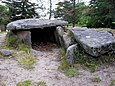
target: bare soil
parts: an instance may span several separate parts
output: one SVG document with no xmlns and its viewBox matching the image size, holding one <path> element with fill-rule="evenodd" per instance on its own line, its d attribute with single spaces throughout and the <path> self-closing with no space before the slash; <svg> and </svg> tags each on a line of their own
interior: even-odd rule
<svg viewBox="0 0 115 86">
<path fill-rule="evenodd" d="M 70 78 L 69 78 L 59 71 L 58 68 L 60 64 L 59 57 L 59 50 L 61 50 L 57 47 L 53 47 L 49 50 L 43 51 L 35 51 L 36 57 L 36 63 L 34 64 L 34 68 L 30 70 L 27 70 L 23 68 L 19 65 L 18 64 L 15 58 L 17 57 L 15 57 L 4 59 L 5 58 L 0 58 L 0 86 L 2 86 L 3 82 L 6 86 L 16 86 L 17 83 L 24 80 L 32 80 L 34 82 L 42 81 L 46 82 L 47 86 L 108 86 L 111 82 L 111 80 L 115 80 L 115 64 L 111 65 L 107 65 L 103 68 L 102 68 L 97 71 L 93 73 L 92 73 L 87 70 L 82 69 L 84 68 L 79 67 L 78 70 L 81 73 L 79 74 L 81 75 Z M 102 80 L 99 82 L 92 82 L 91 78 L 96 78 L 94 77 L 98 77 Z M 5 34 L 0 34 L 0 43 L 4 42 Z"/>
</svg>

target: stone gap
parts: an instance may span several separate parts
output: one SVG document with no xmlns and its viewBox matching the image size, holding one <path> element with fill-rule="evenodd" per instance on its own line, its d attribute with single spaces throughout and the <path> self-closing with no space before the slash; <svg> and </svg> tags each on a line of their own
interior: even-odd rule
<svg viewBox="0 0 115 86">
<path fill-rule="evenodd" d="M 35 29 L 30 29 L 31 35 L 31 41 L 32 43 L 37 42 L 47 42 L 56 43 L 55 34 L 56 27 L 44 27 L 46 28 L 41 29 L 43 28 Z"/>
</svg>

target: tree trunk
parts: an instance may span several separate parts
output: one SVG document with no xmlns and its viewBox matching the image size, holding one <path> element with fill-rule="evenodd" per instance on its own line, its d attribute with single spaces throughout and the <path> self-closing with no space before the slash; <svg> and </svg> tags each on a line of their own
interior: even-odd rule
<svg viewBox="0 0 115 86">
<path fill-rule="evenodd" d="M 52 11 L 52 0 L 50 0 L 50 10 L 49 8 L 50 12 L 49 15 L 49 19 L 51 19 Z"/>
<path fill-rule="evenodd" d="M 75 0 L 73 0 L 73 27 L 75 27 L 75 19 L 76 21 L 75 16 Z"/>
</svg>

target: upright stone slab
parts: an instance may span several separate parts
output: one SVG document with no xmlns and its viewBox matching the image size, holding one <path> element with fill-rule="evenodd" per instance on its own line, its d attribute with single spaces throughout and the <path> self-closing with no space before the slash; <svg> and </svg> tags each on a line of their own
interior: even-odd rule
<svg viewBox="0 0 115 86">
<path fill-rule="evenodd" d="M 66 61 L 70 64 L 74 64 L 75 62 L 76 60 L 77 62 L 77 55 L 78 53 L 77 44 L 73 44 L 75 45 L 72 45 L 67 48 L 66 55 Z"/>
<path fill-rule="evenodd" d="M 114 51 L 115 51 L 115 38 L 110 32 L 103 30 L 96 30 L 79 27 L 77 27 L 75 28 L 70 29 L 70 30 L 72 33 L 77 42 L 81 45 L 84 50 L 89 54 L 96 57 L 109 52 Z"/>
<path fill-rule="evenodd" d="M 56 27 L 56 31 L 58 36 L 57 39 L 58 41 L 59 39 L 59 43 L 62 48 L 64 44 L 63 41 L 64 30 L 61 26 L 57 26 L 59 27 Z"/>
<path fill-rule="evenodd" d="M 63 41 L 64 45 L 63 45 L 66 50 L 70 45 L 72 45 L 71 37 L 70 37 L 66 34 L 64 34 L 63 37 Z"/>
<path fill-rule="evenodd" d="M 31 32 L 29 31 L 17 31 L 16 34 L 19 39 L 20 40 L 26 44 L 30 46 L 31 46 Z"/>
</svg>

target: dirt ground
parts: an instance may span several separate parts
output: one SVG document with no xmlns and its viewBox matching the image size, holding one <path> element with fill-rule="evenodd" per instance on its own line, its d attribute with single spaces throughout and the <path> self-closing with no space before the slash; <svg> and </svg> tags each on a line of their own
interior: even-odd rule
<svg viewBox="0 0 115 86">
<path fill-rule="evenodd" d="M 17 61 L 16 61 L 15 57 L 5 59 L 1 58 L 0 59 L 0 83 L 4 83 L 7 86 L 16 86 L 17 83 L 24 80 L 32 80 L 34 82 L 42 81 L 46 82 L 47 86 L 109 86 L 109 85 L 111 82 L 111 80 L 115 80 L 115 64 L 111 65 L 109 65 L 93 73 L 90 72 L 81 68 L 80 68 L 77 70 L 81 73 L 79 74 L 81 75 L 70 78 L 69 78 L 62 73 L 58 70 L 58 67 L 60 63 L 59 59 L 58 61 L 59 55 L 59 50 L 61 50 L 58 47 L 52 48 L 52 50 L 48 51 L 35 51 L 36 57 L 36 63 L 34 64 L 34 68 L 31 70 L 27 70 L 18 65 Z M 92 82 L 91 78 L 96 78 L 94 77 L 98 77 L 102 80 L 99 82 Z M 6 34 L 0 34 L 0 44 L 4 41 L 5 35 Z"/>
</svg>

